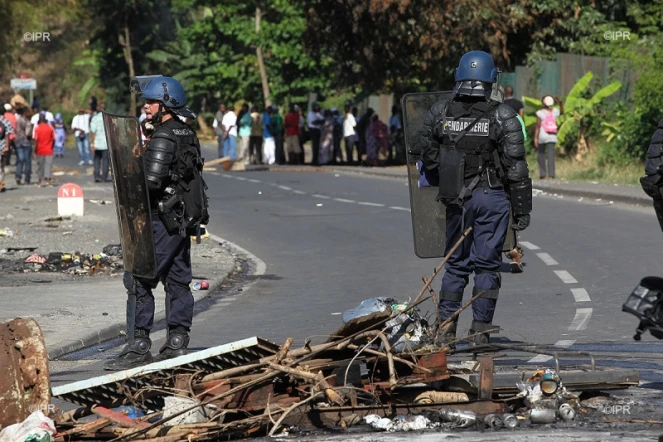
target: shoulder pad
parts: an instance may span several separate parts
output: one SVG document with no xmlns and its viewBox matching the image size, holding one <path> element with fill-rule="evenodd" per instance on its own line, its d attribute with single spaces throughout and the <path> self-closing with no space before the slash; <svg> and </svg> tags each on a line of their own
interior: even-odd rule
<svg viewBox="0 0 663 442">
<path fill-rule="evenodd" d="M 505 104 L 501 104 L 497 107 L 496 114 L 497 119 L 504 121 L 512 118 L 516 118 L 518 114 L 513 110 L 513 108 Z"/>
<path fill-rule="evenodd" d="M 164 139 L 168 139 L 174 142 L 176 142 L 176 138 L 172 131 L 162 126 L 157 128 L 151 137 L 151 139 L 159 138 Z"/>
<path fill-rule="evenodd" d="M 147 150 L 157 150 L 168 151 L 173 150 L 177 147 L 177 143 L 174 137 L 162 134 L 158 135 L 155 133 L 151 138 L 147 146 Z"/>
</svg>

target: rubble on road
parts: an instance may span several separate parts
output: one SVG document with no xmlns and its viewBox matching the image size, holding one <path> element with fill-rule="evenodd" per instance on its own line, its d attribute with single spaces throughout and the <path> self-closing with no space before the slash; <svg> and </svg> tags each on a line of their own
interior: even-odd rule
<svg viewBox="0 0 663 442">
<path fill-rule="evenodd" d="M 368 311 L 350 318 L 324 342 L 314 345 L 308 339 L 301 348 L 293 348 L 293 339 L 289 338 L 280 346 L 258 337 L 254 337 L 136 368 L 52 388 L 52 397 L 81 406 L 71 411 L 50 413 L 58 431 L 53 441 L 114 440 L 206 441 L 327 429 L 343 430 L 362 424 L 383 431 L 417 431 L 425 429 L 506 431 L 528 423 L 562 423 L 574 417 L 580 392 L 598 385 L 603 389 L 624 388 L 638 384 L 639 374 L 632 370 L 566 372 L 549 370 L 515 374 L 495 372 L 492 356 L 486 356 L 473 363 L 447 364 L 447 350 L 428 346 L 414 350 L 403 348 L 398 352 L 393 344 L 402 338 L 395 333 L 404 322 L 400 317 L 418 318 L 417 306 L 426 298 L 416 303 L 395 303 L 382 311 Z M 0 424 L 6 425 L 0 413 Z"/>
<path fill-rule="evenodd" d="M 68 273 L 74 275 L 109 275 L 124 272 L 121 245 L 107 245 L 101 253 L 91 254 L 83 254 L 79 252 L 64 253 L 60 252 L 52 252 L 45 256 L 35 252 L 24 259 L 12 260 L 0 260 L 0 269 L 11 272 L 21 273 L 42 272 Z M 14 249 L 16 251 L 34 251 L 38 247 Z M 8 248 L 3 254 L 14 254 Z"/>
</svg>

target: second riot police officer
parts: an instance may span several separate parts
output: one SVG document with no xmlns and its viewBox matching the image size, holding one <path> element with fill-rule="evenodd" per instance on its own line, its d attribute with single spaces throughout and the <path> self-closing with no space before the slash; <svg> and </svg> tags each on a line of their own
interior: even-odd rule
<svg viewBox="0 0 663 442">
<path fill-rule="evenodd" d="M 451 256 L 447 264 L 440 293 L 439 320 L 444 321 L 460 308 L 470 274 L 475 273 L 473 295 L 483 291 L 483 295 L 473 303 L 473 320 L 470 332 L 474 344 L 488 344 L 490 331 L 495 331 L 492 322 L 501 285 L 500 265 L 502 252 L 512 213 L 514 230 L 523 230 L 529 226 L 532 207 L 532 185 L 525 157 L 524 132 L 517 113 L 510 107 L 490 98 L 493 86 L 497 82 L 498 72 L 491 55 L 480 51 L 471 51 L 462 57 L 455 72 L 456 85 L 451 99 L 437 102 L 430 108 L 424 120 L 422 159 L 424 171 L 439 183 L 437 201 L 446 205 L 446 247 L 448 252 L 469 226 L 473 228 L 469 236 Z M 450 343 L 456 339 L 457 316 L 449 329 L 438 339 L 438 343 Z"/>
</svg>

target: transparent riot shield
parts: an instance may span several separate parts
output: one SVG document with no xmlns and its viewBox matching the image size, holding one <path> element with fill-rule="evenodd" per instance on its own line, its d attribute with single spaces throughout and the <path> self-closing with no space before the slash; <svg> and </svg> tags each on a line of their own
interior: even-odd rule
<svg viewBox="0 0 663 442">
<path fill-rule="evenodd" d="M 143 157 L 144 147 L 140 141 L 140 128 L 137 119 L 133 117 L 112 115 L 104 112 L 103 117 L 113 176 L 115 197 L 125 269 L 136 277 L 148 279 L 155 279 L 157 268 L 153 236 L 152 223 Z"/>
<path fill-rule="evenodd" d="M 421 156 L 421 138 L 425 135 L 423 124 L 427 112 L 435 102 L 452 99 L 452 91 L 445 92 L 417 93 L 403 95 L 402 103 L 408 177 L 408 182 L 415 255 L 420 258 L 435 258 L 444 256 L 446 244 L 446 206 L 436 200 L 438 189 L 423 179 L 419 161 Z M 508 252 L 516 247 L 516 232 L 509 228 L 503 249 Z"/>
</svg>

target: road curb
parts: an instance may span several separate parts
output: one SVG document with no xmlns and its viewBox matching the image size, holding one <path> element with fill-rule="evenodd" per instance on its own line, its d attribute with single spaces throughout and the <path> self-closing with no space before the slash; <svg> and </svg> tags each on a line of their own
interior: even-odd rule
<svg viewBox="0 0 663 442">
<path fill-rule="evenodd" d="M 548 193 L 554 193 L 567 196 L 594 198 L 599 198 L 616 202 L 630 204 L 651 205 L 652 201 L 650 197 L 643 193 L 642 196 L 634 195 L 627 195 L 615 193 L 599 189 L 579 189 L 567 188 L 563 185 L 549 185 L 544 183 L 536 182 L 532 188 L 544 191 Z"/>
<path fill-rule="evenodd" d="M 77 339 L 66 344 L 52 348 L 48 352 L 49 360 L 53 360 L 65 355 L 94 345 L 98 345 L 104 342 L 118 337 L 123 334 L 125 327 L 124 323 L 109 326 L 88 335 L 80 339 Z M 210 297 L 215 290 L 232 274 L 236 266 L 237 258 L 232 254 L 234 258 L 233 266 L 229 272 L 223 276 L 209 280 L 209 288 L 204 295 L 195 301 L 194 305 L 199 303 Z M 211 235 L 210 239 L 216 241 L 225 243 L 236 249 L 243 250 L 232 243 L 215 235 Z M 166 319 L 165 311 L 155 313 L 154 320 L 155 324 Z"/>
</svg>

